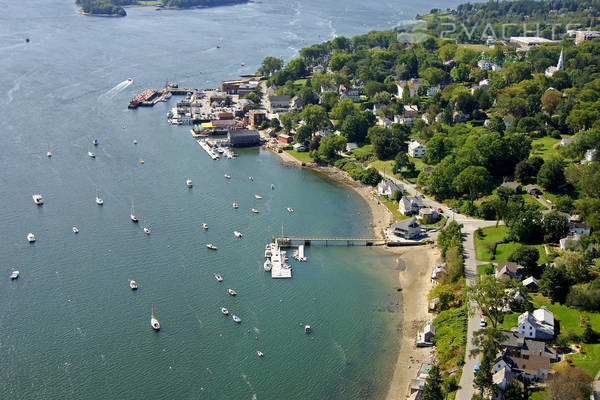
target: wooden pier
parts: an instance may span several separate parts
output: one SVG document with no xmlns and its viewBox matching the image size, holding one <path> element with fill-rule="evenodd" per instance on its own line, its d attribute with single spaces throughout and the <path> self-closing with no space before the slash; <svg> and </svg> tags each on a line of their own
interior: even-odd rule
<svg viewBox="0 0 600 400">
<path fill-rule="evenodd" d="M 276 237 L 272 239 L 281 247 L 295 247 L 301 245 L 307 246 L 316 245 L 322 245 L 326 246 L 333 245 L 358 246 L 383 246 L 387 244 L 386 239 L 372 238 L 334 238 L 312 237 Z"/>
</svg>

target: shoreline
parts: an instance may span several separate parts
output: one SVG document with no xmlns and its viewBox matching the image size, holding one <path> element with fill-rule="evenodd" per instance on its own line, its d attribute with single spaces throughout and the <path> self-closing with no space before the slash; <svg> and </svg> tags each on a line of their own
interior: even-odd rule
<svg viewBox="0 0 600 400">
<path fill-rule="evenodd" d="M 427 297 L 432 287 L 430 276 L 431 269 L 440 259 L 439 250 L 435 244 L 422 245 L 424 246 L 381 247 L 383 251 L 396 255 L 404 261 L 405 265 L 404 270 L 398 272 L 398 285 L 402 292 L 402 314 L 397 330 L 397 355 L 393 373 L 386 392 L 385 400 L 405 399 L 411 379 L 415 379 L 421 364 L 426 363 L 431 363 L 430 354 L 432 347 L 417 348 L 416 343 L 416 336 L 418 331 L 422 330 L 427 320 L 435 318 L 428 311 L 428 301 Z M 313 163 L 309 164 L 304 164 L 286 152 L 278 153 L 271 151 L 280 158 L 283 165 L 305 168 L 317 173 L 324 177 L 355 191 L 365 202 L 371 215 L 371 221 L 370 226 L 377 237 L 381 237 L 383 230 L 393 222 L 393 216 L 389 209 L 371 194 L 372 188 L 353 180 L 347 173 L 332 166 L 320 166 Z"/>
<path fill-rule="evenodd" d="M 227 6 L 232 6 L 244 4 L 253 3 L 253 0 L 239 0 L 237 1 L 232 1 L 228 3 L 210 6 L 203 6 L 201 5 L 185 7 L 177 7 L 160 5 L 138 4 L 132 4 L 120 6 L 124 9 L 129 8 L 152 7 L 162 10 L 179 10 L 202 9 Z M 76 12 L 81 15 L 93 17 L 125 17 L 128 15 L 106 14 L 100 14 L 90 13 L 84 12 L 81 8 Z"/>
</svg>

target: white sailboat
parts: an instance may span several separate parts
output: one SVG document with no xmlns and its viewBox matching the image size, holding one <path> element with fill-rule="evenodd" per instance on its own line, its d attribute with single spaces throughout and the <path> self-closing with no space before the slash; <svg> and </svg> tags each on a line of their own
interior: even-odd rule
<svg viewBox="0 0 600 400">
<path fill-rule="evenodd" d="M 79 233 L 79 230 L 77 226 L 75 224 L 72 228 L 72 229 L 75 234 Z"/>
<path fill-rule="evenodd" d="M 242 238 L 243 236 L 243 234 L 239 231 L 235 231 L 233 232 L 236 237 L 238 238 Z"/>
<path fill-rule="evenodd" d="M 154 303 L 152 300 L 152 308 L 151 321 L 150 321 L 152 329 L 153 329 L 156 331 L 160 330 L 160 324 L 154 314 Z"/>
<path fill-rule="evenodd" d="M 96 204 L 101 205 L 103 205 L 103 200 L 104 199 L 100 198 L 99 194 L 98 187 L 96 187 Z"/>
<path fill-rule="evenodd" d="M 188 178 L 186 181 L 186 185 L 188 188 L 192 188 L 193 187 L 193 183 L 191 179 Z"/>
<path fill-rule="evenodd" d="M 27 240 L 31 243 L 35 242 L 36 240 L 36 238 L 34 234 L 30 232 L 27 236 Z"/>
<path fill-rule="evenodd" d="M 133 199 L 132 202 L 130 216 L 131 221 L 135 223 L 138 223 L 138 218 L 135 214 L 134 209 Z"/>
<path fill-rule="evenodd" d="M 42 205 L 44 202 L 43 196 L 40 194 L 33 194 L 32 196 L 33 200 L 36 205 Z"/>
</svg>

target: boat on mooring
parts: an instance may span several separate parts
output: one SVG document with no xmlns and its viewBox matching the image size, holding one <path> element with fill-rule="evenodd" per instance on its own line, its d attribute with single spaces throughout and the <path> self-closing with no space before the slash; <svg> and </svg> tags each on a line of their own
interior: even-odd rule
<svg viewBox="0 0 600 400">
<path fill-rule="evenodd" d="M 10 276 L 10 279 L 13 280 L 18 279 L 20 272 L 18 270 L 14 270 L 14 272 L 13 270 Z"/>
<path fill-rule="evenodd" d="M 40 194 L 33 194 L 32 196 L 33 200 L 36 205 L 40 205 L 44 204 L 44 200 L 42 195 Z"/>
<path fill-rule="evenodd" d="M 78 232 L 79 234 L 79 230 L 77 226 L 75 224 L 72 228 L 73 233 L 77 234 Z"/>
<path fill-rule="evenodd" d="M 152 310 L 151 319 L 150 323 L 153 330 L 154 329 L 156 331 L 160 330 L 160 324 L 157 318 L 155 317 L 154 312 L 154 304 L 152 301 Z"/>
<path fill-rule="evenodd" d="M 305 333 L 309 334 L 313 331 L 312 330 L 310 325 L 305 325 L 305 328 L 304 326 Z"/>
<path fill-rule="evenodd" d="M 256 214 L 260 213 L 259 212 L 259 210 L 255 208 L 252 208 L 251 211 Z"/>
<path fill-rule="evenodd" d="M 134 208 L 133 199 L 132 202 L 130 216 L 131 221 L 135 223 L 138 223 L 139 220 L 134 211 Z"/>
<path fill-rule="evenodd" d="M 103 205 L 103 200 L 99 195 L 98 188 L 96 188 L 96 204 L 101 205 Z"/>
<path fill-rule="evenodd" d="M 51 151 L 49 151 L 48 150 L 47 155 L 48 158 L 52 157 L 52 155 Z"/>
<path fill-rule="evenodd" d="M 256 352 L 259 358 L 260 356 L 261 358 L 264 357 L 264 353 L 258 350 Z"/>
<path fill-rule="evenodd" d="M 150 229 L 146 226 L 144 226 L 143 229 L 144 233 L 148 235 L 150 234 Z"/>
<path fill-rule="evenodd" d="M 224 315 L 228 315 L 229 313 L 228 309 L 224 307 L 221 308 L 221 313 Z"/>
<path fill-rule="evenodd" d="M 186 182 L 186 184 L 188 188 L 192 188 L 193 187 L 193 183 L 191 179 L 187 179 Z"/>
<path fill-rule="evenodd" d="M 217 248 L 214 244 L 210 243 L 206 244 L 206 247 L 211 250 L 217 250 Z"/>
<path fill-rule="evenodd" d="M 233 206 L 234 209 L 238 209 L 239 207 L 238 203 L 234 202 L 232 206 Z"/>
<path fill-rule="evenodd" d="M 202 223 L 202 226 L 204 230 L 208 230 L 208 224 L 206 223 Z"/>
<path fill-rule="evenodd" d="M 34 234 L 30 232 L 27 236 L 27 240 L 31 243 L 35 242 L 36 240 L 36 238 Z"/>
<path fill-rule="evenodd" d="M 96 139 L 93 139 L 92 143 L 95 147 L 96 146 L 99 144 L 99 140 L 95 138 Z"/>
<path fill-rule="evenodd" d="M 223 176 L 227 179 L 231 179 L 231 175 L 230 174 L 226 174 Z"/>
<path fill-rule="evenodd" d="M 257 199 L 262 199 L 263 197 L 257 194 L 254 194 L 254 197 Z"/>
<path fill-rule="evenodd" d="M 138 288 L 137 282 L 134 280 L 130 280 L 129 285 L 132 291 L 133 290 L 137 290 Z"/>
<path fill-rule="evenodd" d="M 293 213 L 294 211 L 294 209 L 289 207 L 288 206 L 287 210 L 289 213 Z"/>
<path fill-rule="evenodd" d="M 232 317 L 233 321 L 237 323 L 241 323 L 241 318 L 236 315 L 233 315 Z"/>
<path fill-rule="evenodd" d="M 218 274 L 214 274 L 215 279 L 219 282 L 222 282 L 223 280 L 222 276 Z"/>
<path fill-rule="evenodd" d="M 94 153 L 90 151 L 88 151 L 88 155 L 90 158 L 94 158 L 96 157 L 95 153 Z"/>
<path fill-rule="evenodd" d="M 236 296 L 237 294 L 238 293 L 234 290 L 230 288 L 227 290 L 228 294 L 230 294 L 232 296 Z"/>
<path fill-rule="evenodd" d="M 235 231 L 233 232 L 236 237 L 238 238 L 242 238 L 243 236 L 243 234 L 239 231 Z"/>
</svg>

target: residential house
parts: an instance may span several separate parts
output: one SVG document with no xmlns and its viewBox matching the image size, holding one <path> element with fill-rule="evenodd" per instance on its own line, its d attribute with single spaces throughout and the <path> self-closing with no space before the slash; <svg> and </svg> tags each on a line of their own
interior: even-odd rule
<svg viewBox="0 0 600 400">
<path fill-rule="evenodd" d="M 532 340 L 517 332 L 503 332 L 504 339 L 499 346 L 501 354 L 496 360 L 492 368 L 492 373 L 495 373 L 503 368 L 508 368 L 512 374 L 527 380 L 546 379 L 550 369 L 550 362 L 558 361 L 558 357 L 556 352 L 552 348 L 542 341 Z"/>
<path fill-rule="evenodd" d="M 413 396 L 416 393 L 422 393 L 424 387 L 426 383 L 426 381 L 422 379 L 412 379 L 410 383 L 409 390 L 409 396 Z M 420 395 L 419 397 L 415 397 L 415 400 L 420 398 Z M 409 397 L 410 400 L 413 397 Z"/>
<path fill-rule="evenodd" d="M 568 224 L 569 234 L 572 235 L 590 235 L 591 229 L 589 228 L 585 222 L 571 221 Z"/>
<path fill-rule="evenodd" d="M 425 146 L 421 144 L 417 141 L 412 141 L 408 146 L 408 153 L 411 157 L 416 158 L 423 158 L 426 152 L 426 146 Z"/>
<path fill-rule="evenodd" d="M 576 37 L 575 40 L 575 44 L 578 45 L 587 40 L 589 40 L 600 37 L 600 33 L 599 31 L 583 30 L 578 30 L 574 32 Z"/>
<path fill-rule="evenodd" d="M 477 64 L 479 68 L 486 71 L 493 70 L 496 65 L 493 61 L 484 59 L 483 60 L 479 60 Z"/>
<path fill-rule="evenodd" d="M 467 119 L 467 115 L 460 111 L 454 111 L 453 114 L 453 122 L 456 123 L 466 122 L 468 118 Z"/>
<path fill-rule="evenodd" d="M 435 335 L 436 330 L 431 321 L 429 321 L 425 326 L 423 331 L 417 333 L 417 347 L 428 347 L 433 346 L 432 340 Z"/>
<path fill-rule="evenodd" d="M 378 117 L 377 121 L 377 125 L 378 125 L 385 128 L 391 128 L 392 124 L 392 121 L 389 119 L 385 117 Z"/>
<path fill-rule="evenodd" d="M 402 98 L 404 93 L 404 89 L 407 88 L 411 97 L 414 97 L 418 95 L 418 89 L 425 84 L 423 81 L 412 79 L 408 81 L 401 81 L 397 83 L 397 91 L 398 89 L 397 97 Z"/>
<path fill-rule="evenodd" d="M 523 286 L 530 292 L 537 292 L 540 286 L 539 282 L 533 277 L 531 276 L 522 281 Z"/>
<path fill-rule="evenodd" d="M 399 199 L 399 210 L 402 214 L 406 216 L 410 215 L 417 214 L 421 208 L 425 207 L 425 206 L 421 198 L 417 197 L 406 196 Z"/>
<path fill-rule="evenodd" d="M 597 158 L 596 153 L 597 155 L 597 149 L 588 149 L 585 154 L 583 159 L 579 162 L 582 164 L 585 164 L 590 163 L 596 160 Z"/>
<path fill-rule="evenodd" d="M 306 147 L 302 144 L 300 143 L 296 143 L 292 145 L 293 149 L 294 150 L 300 152 L 305 152 L 307 150 Z"/>
<path fill-rule="evenodd" d="M 528 338 L 546 340 L 550 340 L 554 338 L 554 317 L 553 313 L 543 306 L 532 313 L 526 312 L 522 314 L 518 317 L 518 332 Z"/>
<path fill-rule="evenodd" d="M 269 110 L 273 113 L 287 112 L 290 106 L 290 96 L 285 95 L 279 96 L 274 95 L 268 96 L 269 106 Z"/>
<path fill-rule="evenodd" d="M 551 346 L 542 341 L 532 340 L 517 332 L 510 331 L 503 331 L 503 339 L 499 347 L 506 355 L 522 357 L 535 355 L 547 357 L 550 362 L 558 361 L 558 356 L 555 350 L 552 349 Z"/>
<path fill-rule="evenodd" d="M 496 273 L 495 275 L 497 279 L 515 279 L 521 281 L 522 277 L 520 270 L 524 268 L 523 267 L 514 262 L 498 262 L 496 269 Z"/>
<path fill-rule="evenodd" d="M 321 93 L 332 92 L 338 92 L 338 88 L 337 86 L 333 84 L 328 84 L 330 85 L 321 85 L 320 87 L 320 91 Z"/>
<path fill-rule="evenodd" d="M 525 186 L 525 192 L 532 195 L 538 195 L 538 196 L 542 194 L 542 192 L 536 185 L 530 184 Z"/>
<path fill-rule="evenodd" d="M 574 234 L 575 235 L 570 235 L 566 237 L 559 240 L 559 246 L 560 250 L 565 250 L 569 249 L 578 248 L 579 246 L 580 235 Z"/>
<path fill-rule="evenodd" d="M 374 104 L 373 107 L 372 111 L 374 115 L 378 116 L 380 114 L 381 110 L 381 108 L 385 105 L 381 104 Z"/>
<path fill-rule="evenodd" d="M 405 125 L 409 125 L 409 126 L 413 124 L 413 118 L 409 117 L 405 117 L 400 115 L 395 115 L 394 118 L 394 123 Z"/>
<path fill-rule="evenodd" d="M 391 225 L 391 229 L 394 235 L 406 239 L 414 239 L 418 238 L 421 234 L 421 229 L 415 218 L 411 218 L 396 222 Z"/>
<path fill-rule="evenodd" d="M 508 189 L 510 189 L 514 191 L 518 194 L 522 192 L 522 186 L 514 182 L 503 182 L 501 186 L 502 187 Z"/>
<path fill-rule="evenodd" d="M 441 217 L 437 210 L 433 208 L 425 207 L 426 208 L 421 208 L 419 211 L 419 218 L 422 219 L 425 224 L 432 224 L 440 220 L 442 218 Z"/>
<path fill-rule="evenodd" d="M 494 373 L 492 378 L 494 383 L 499 389 L 503 391 L 507 389 L 509 384 L 512 379 L 511 373 L 509 367 L 505 367 Z"/>
<path fill-rule="evenodd" d="M 574 139 L 574 136 L 569 137 L 563 138 L 562 137 L 560 144 L 561 146 L 565 147 L 572 143 Z"/>
<path fill-rule="evenodd" d="M 422 114 L 421 119 L 427 124 L 431 123 L 429 122 L 430 118 L 430 114 L 426 112 L 427 113 Z"/>
<path fill-rule="evenodd" d="M 359 148 L 358 144 L 355 142 L 350 142 L 346 144 L 346 148 L 345 149 L 347 153 Z"/>
<path fill-rule="evenodd" d="M 384 178 L 377 186 L 377 194 L 381 196 L 382 195 L 389 197 L 387 198 L 392 198 L 394 192 L 399 191 L 403 192 L 404 190 L 403 185 L 397 183 L 388 178 Z"/>
<path fill-rule="evenodd" d="M 325 67 L 322 65 L 316 65 L 311 68 L 313 74 L 314 73 L 323 73 L 325 71 Z"/>
<path fill-rule="evenodd" d="M 342 100 L 347 98 L 351 99 L 354 103 L 360 103 L 360 89 L 356 88 L 352 88 L 348 89 L 345 89 L 340 92 L 340 96 L 339 99 Z"/>
<path fill-rule="evenodd" d="M 407 104 L 408 105 L 404 105 L 404 109 L 403 113 L 404 117 L 417 118 L 419 115 L 419 110 L 417 105 Z"/>
<path fill-rule="evenodd" d="M 290 99 L 290 106 L 289 104 L 290 109 L 295 110 L 301 110 L 302 108 L 302 101 L 300 97 L 296 96 L 295 96 Z"/>
</svg>

